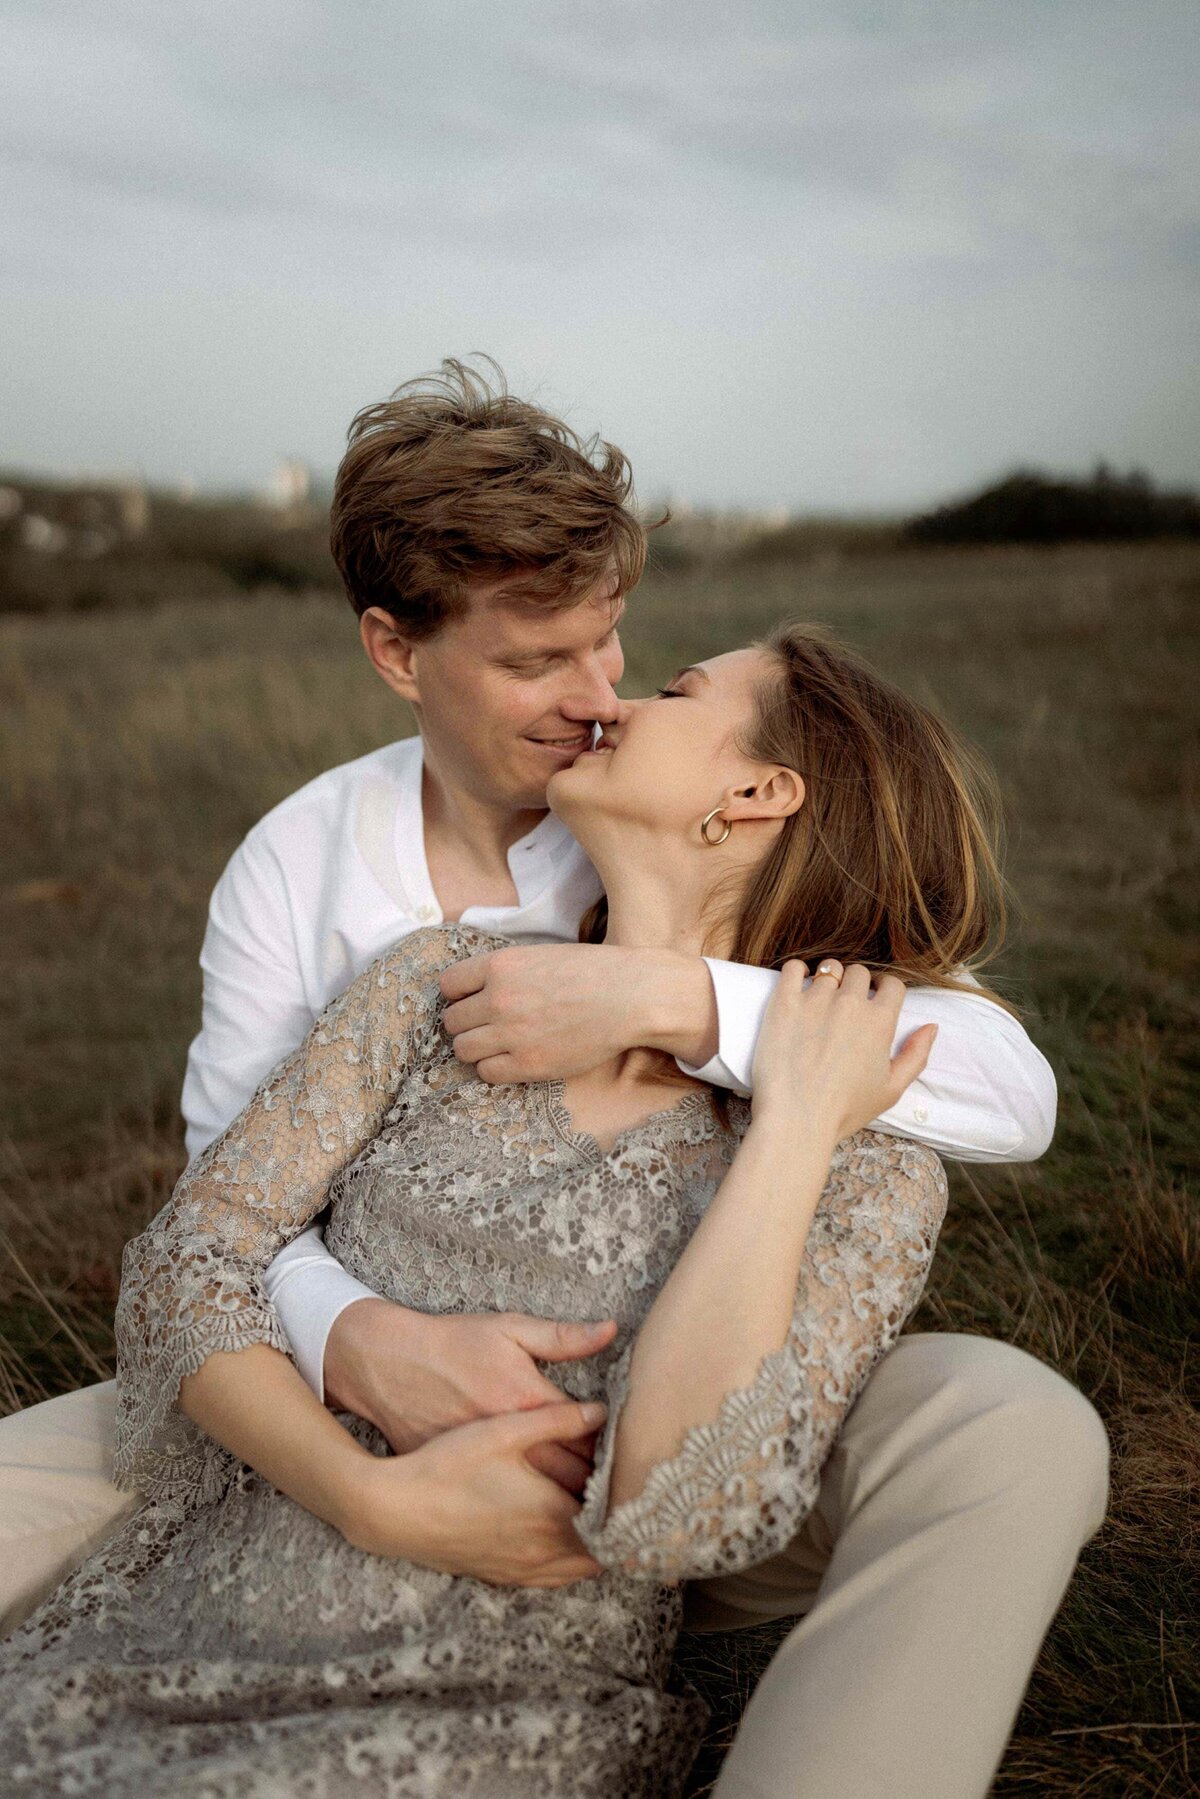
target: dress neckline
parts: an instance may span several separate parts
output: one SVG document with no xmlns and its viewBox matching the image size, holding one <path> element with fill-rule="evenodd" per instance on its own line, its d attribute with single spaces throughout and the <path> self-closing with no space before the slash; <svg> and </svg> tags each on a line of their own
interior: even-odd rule
<svg viewBox="0 0 1200 1799">
<path fill-rule="evenodd" d="M 577 1129 L 572 1121 L 565 1097 L 565 1081 L 559 1078 L 541 1084 L 545 1111 L 557 1137 L 587 1160 L 607 1161 L 629 1142 L 643 1134 L 665 1129 L 667 1141 L 677 1134 L 679 1126 L 702 1108 L 715 1130 L 716 1121 L 709 1092 L 703 1088 L 691 1088 L 673 1105 L 657 1110 L 619 1132 L 610 1147 L 604 1148 L 591 1133 Z"/>
</svg>

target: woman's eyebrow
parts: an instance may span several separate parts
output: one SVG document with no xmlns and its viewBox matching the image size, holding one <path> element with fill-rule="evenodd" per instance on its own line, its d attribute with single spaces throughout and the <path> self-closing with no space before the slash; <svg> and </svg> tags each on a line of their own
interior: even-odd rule
<svg viewBox="0 0 1200 1799">
<path fill-rule="evenodd" d="M 689 674 L 697 674 L 707 681 L 711 681 L 705 669 L 698 665 L 688 665 L 678 670 L 672 677 L 672 681 L 677 681 Z"/>
</svg>

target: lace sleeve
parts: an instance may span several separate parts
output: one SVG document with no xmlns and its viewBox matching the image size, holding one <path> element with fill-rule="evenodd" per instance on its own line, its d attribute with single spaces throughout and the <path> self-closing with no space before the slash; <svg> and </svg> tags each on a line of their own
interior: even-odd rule
<svg viewBox="0 0 1200 1799">
<path fill-rule="evenodd" d="M 609 1416 L 576 1527 L 589 1552 L 603 1565 L 640 1578 L 668 1581 L 718 1576 L 763 1562 L 785 1547 L 815 1503 L 821 1469 L 836 1439 L 841 1423 L 876 1361 L 893 1345 L 923 1291 L 946 1203 L 945 1174 L 932 1150 L 878 1133 L 862 1132 L 839 1147 L 807 1243 L 791 1327 L 784 1347 L 763 1358 L 753 1383 L 724 1397 L 715 1420 L 689 1430 L 677 1455 L 651 1469 L 641 1493 L 606 1516 L 616 1428 L 627 1393 L 632 1343 L 614 1366 L 608 1385 Z"/>
<path fill-rule="evenodd" d="M 377 1133 L 400 1081 L 441 1042 L 439 971 L 476 946 L 462 931 L 416 932 L 369 967 L 322 1013 L 299 1048 L 272 1072 L 228 1129 L 190 1162 L 164 1209 L 125 1249 L 116 1318 L 118 1404 L 115 1482 L 157 1498 L 178 1497 L 209 1486 L 232 1461 L 175 1408 L 181 1381 L 214 1354 L 264 1343 L 289 1354 L 286 1339 L 263 1287 L 262 1273 L 283 1244 L 299 1233 L 325 1206 L 331 1182 Z"/>
</svg>

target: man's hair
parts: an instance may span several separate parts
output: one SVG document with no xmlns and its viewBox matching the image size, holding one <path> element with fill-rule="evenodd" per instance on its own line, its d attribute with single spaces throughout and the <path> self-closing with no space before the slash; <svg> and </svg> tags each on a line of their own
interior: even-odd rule
<svg viewBox="0 0 1200 1799">
<path fill-rule="evenodd" d="M 637 585 L 646 557 L 645 531 L 633 508 L 631 471 L 622 451 L 601 439 L 581 440 L 562 420 L 508 393 L 501 370 L 489 358 L 477 358 L 487 366 L 486 376 L 452 358 L 442 362 L 441 373 L 406 382 L 387 400 L 364 408 L 355 416 L 336 480 L 331 515 L 331 547 L 349 598 L 359 616 L 372 605 L 385 609 L 410 639 L 428 638 L 468 605 L 468 583 L 511 579 L 513 596 L 565 608 L 599 591 L 614 601 Z"/>
</svg>

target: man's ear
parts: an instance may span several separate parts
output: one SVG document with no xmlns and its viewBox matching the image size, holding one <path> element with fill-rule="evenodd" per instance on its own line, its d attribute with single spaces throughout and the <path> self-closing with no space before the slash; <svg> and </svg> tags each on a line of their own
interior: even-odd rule
<svg viewBox="0 0 1200 1799">
<path fill-rule="evenodd" d="M 775 819 L 781 821 L 799 811 L 805 801 L 806 789 L 802 777 L 795 771 L 777 764 L 766 770 L 762 778 L 754 783 L 728 788 L 722 807 L 723 815 L 732 822 Z"/>
<path fill-rule="evenodd" d="M 384 681 L 401 697 L 411 703 L 420 704 L 420 697 L 416 663 L 417 644 L 400 633 L 394 619 L 381 607 L 370 607 L 360 617 L 360 637 L 369 660 Z"/>
</svg>

